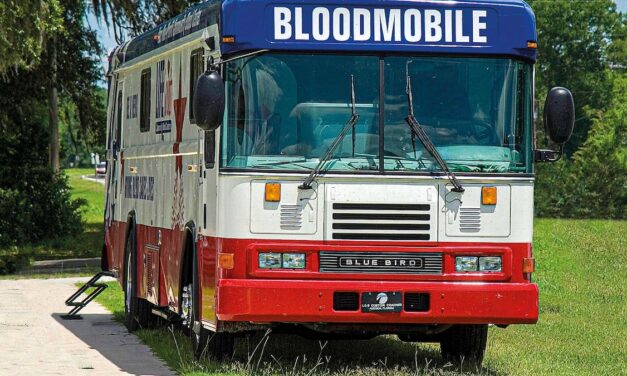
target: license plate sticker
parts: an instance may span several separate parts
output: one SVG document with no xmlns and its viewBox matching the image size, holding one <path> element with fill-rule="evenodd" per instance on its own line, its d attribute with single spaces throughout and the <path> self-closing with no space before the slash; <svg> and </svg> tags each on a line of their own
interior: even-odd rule
<svg viewBox="0 0 627 376">
<path fill-rule="evenodd" d="M 402 292 L 366 292 L 362 293 L 361 306 L 362 312 L 379 312 L 383 313 L 392 312 L 401 312 L 402 308 Z"/>
</svg>

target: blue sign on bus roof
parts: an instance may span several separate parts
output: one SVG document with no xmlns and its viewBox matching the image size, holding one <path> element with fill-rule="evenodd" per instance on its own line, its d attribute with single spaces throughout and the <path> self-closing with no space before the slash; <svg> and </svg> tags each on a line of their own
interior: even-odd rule
<svg viewBox="0 0 627 376">
<path fill-rule="evenodd" d="M 532 60 L 536 59 L 536 50 L 528 47 L 528 41 L 536 42 L 535 19 L 529 6 L 521 0 L 459 0 L 455 1 L 437 0 L 392 1 L 384 0 L 305 1 L 301 0 L 279 2 L 273 1 L 227 0 L 222 3 L 221 28 L 222 36 L 234 37 L 234 43 L 225 43 L 221 45 L 222 54 L 229 55 L 242 51 L 261 49 L 284 50 L 426 53 L 481 54 L 517 56 Z"/>
</svg>

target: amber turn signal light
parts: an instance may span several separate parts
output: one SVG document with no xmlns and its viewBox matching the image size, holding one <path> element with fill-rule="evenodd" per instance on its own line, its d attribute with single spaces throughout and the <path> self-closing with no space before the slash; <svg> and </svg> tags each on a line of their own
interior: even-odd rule
<svg viewBox="0 0 627 376">
<path fill-rule="evenodd" d="M 233 269 L 234 267 L 234 254 L 228 253 L 219 253 L 218 256 L 218 266 L 222 269 Z"/>
<path fill-rule="evenodd" d="M 281 196 L 281 187 L 280 183 L 266 183 L 265 188 L 265 201 L 270 202 L 280 202 Z"/>
<path fill-rule="evenodd" d="M 523 261 L 523 273 L 533 273 L 535 270 L 535 262 L 534 258 L 524 258 Z"/>
<path fill-rule="evenodd" d="M 482 204 L 485 205 L 496 205 L 497 203 L 497 187 L 491 186 L 485 186 L 487 187 L 482 187 Z"/>
<path fill-rule="evenodd" d="M 538 45 L 537 46 L 537 42 L 533 41 L 528 41 L 527 44 L 527 48 L 532 49 L 537 49 Z"/>
</svg>

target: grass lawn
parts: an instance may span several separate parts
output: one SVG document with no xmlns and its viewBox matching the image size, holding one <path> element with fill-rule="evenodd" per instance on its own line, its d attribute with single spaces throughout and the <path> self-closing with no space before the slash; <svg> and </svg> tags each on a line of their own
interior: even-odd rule
<svg viewBox="0 0 627 376">
<path fill-rule="evenodd" d="M 68 177 L 71 193 L 73 199 L 83 199 L 87 202 L 81 209 L 82 219 L 86 225 L 83 233 L 37 244 L 21 246 L 18 253 L 29 254 L 35 260 L 100 257 L 104 236 L 103 229 L 104 207 L 104 185 L 82 179 L 81 175 L 94 175 L 94 169 L 68 169 L 64 171 Z"/>
<path fill-rule="evenodd" d="M 225 374 L 362 375 L 393 375 L 416 374 L 441 375 L 476 374 L 487 375 L 627 375 L 627 240 L 627 221 L 560 220 L 542 219 L 536 222 L 535 230 L 534 253 L 537 263 L 534 277 L 540 287 L 540 319 L 538 324 L 513 326 L 506 329 L 491 328 L 483 369 L 454 368 L 444 363 L 439 356 L 437 346 L 432 344 L 405 344 L 392 337 L 382 337 L 368 341 L 339 341 L 324 343 L 287 335 L 270 335 L 267 340 L 262 335 L 237 341 L 234 361 L 222 365 L 207 361 L 198 362 L 193 360 L 189 339 L 171 328 L 138 331 L 138 336 L 175 370 L 185 376 Z M 97 299 L 112 311 L 119 320 L 123 317 L 123 299 L 121 290 L 115 282 Z M 254 350 L 258 343 L 266 344 Z"/>
</svg>

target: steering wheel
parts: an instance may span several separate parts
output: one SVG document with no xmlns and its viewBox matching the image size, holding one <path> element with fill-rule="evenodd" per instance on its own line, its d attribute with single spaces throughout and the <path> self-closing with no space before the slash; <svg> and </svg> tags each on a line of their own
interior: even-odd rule
<svg viewBox="0 0 627 376">
<path fill-rule="evenodd" d="M 478 142 L 484 144 L 480 141 L 484 141 L 489 144 L 494 143 L 498 143 L 498 139 L 493 125 L 487 122 L 483 121 L 473 121 L 474 135 Z"/>
</svg>

